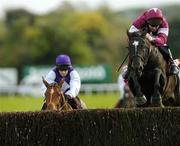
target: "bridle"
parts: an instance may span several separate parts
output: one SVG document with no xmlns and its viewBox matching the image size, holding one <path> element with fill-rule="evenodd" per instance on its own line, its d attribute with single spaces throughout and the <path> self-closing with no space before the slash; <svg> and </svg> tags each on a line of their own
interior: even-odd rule
<svg viewBox="0 0 180 146">
<path fill-rule="evenodd" d="M 56 98 L 56 100 L 58 100 L 58 102 L 60 103 L 60 96 L 62 96 L 60 92 L 55 93 L 57 94 L 56 97 L 53 96 L 53 93 L 56 92 L 54 88 L 55 88 L 55 86 L 57 86 L 56 83 L 50 84 L 48 88 L 51 88 L 51 89 L 49 89 L 50 90 L 48 94 L 49 94 L 49 96 L 44 95 L 46 96 L 45 99 L 44 99 L 46 103 L 48 103 L 48 106 L 49 104 L 52 104 L 56 106 L 57 109 L 58 109 L 58 106 L 53 103 L 53 98 Z M 49 103 L 48 103 L 49 100 Z M 47 90 L 48 90 L 48 89 Z M 46 92 L 47 92 L 47 91 Z"/>
<path fill-rule="evenodd" d="M 141 58 L 139 59 L 143 62 L 143 66 L 147 66 L 146 65 L 148 61 L 149 55 L 150 57 L 150 52 L 152 51 L 152 47 L 150 45 L 148 49 L 148 46 L 146 45 L 148 42 L 146 44 L 146 40 L 139 36 L 140 37 L 134 36 L 136 37 L 133 37 L 134 42 L 132 43 L 131 44 L 131 45 L 130 44 L 129 49 L 130 47 L 131 46 L 132 48 L 132 45 L 134 46 L 133 49 L 135 50 L 135 52 L 133 55 L 132 56 L 132 60 L 134 58 L 138 58 L 136 57 Z M 138 42 L 141 42 L 136 40 L 141 40 L 142 43 L 140 44 L 143 44 L 143 47 L 146 47 L 148 51 L 148 56 L 147 57 L 143 57 L 143 56 L 137 53 L 135 53 L 139 51 L 136 51 L 137 49 L 137 46 L 139 45 L 135 45 L 135 42 L 140 43 Z"/>
</svg>

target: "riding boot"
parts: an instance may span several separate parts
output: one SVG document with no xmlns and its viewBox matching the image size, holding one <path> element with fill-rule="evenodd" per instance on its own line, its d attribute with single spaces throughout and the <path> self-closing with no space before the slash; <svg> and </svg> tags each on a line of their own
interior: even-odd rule
<svg viewBox="0 0 180 146">
<path fill-rule="evenodd" d="M 41 110 L 45 110 L 47 108 L 47 104 L 45 103 L 44 103 Z"/>
<path fill-rule="evenodd" d="M 168 49 L 169 55 L 169 63 L 170 61 L 169 74 L 172 75 L 177 75 L 179 73 L 179 69 L 177 65 L 175 63 L 172 56 L 170 49 Z"/>
<path fill-rule="evenodd" d="M 175 75 L 179 73 L 179 69 L 177 65 L 175 63 L 173 59 L 172 54 L 169 48 L 167 47 L 169 46 L 161 46 L 160 45 L 159 50 L 168 64 L 170 64 L 169 71 L 168 70 L 170 76 L 171 75 Z"/>
</svg>

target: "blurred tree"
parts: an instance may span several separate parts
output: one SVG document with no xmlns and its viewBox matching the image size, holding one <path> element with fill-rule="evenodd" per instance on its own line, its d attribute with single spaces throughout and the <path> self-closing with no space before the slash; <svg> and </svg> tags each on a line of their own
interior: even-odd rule
<svg viewBox="0 0 180 146">
<path fill-rule="evenodd" d="M 131 26 L 132 17 L 125 18 L 127 14 L 122 12 L 114 12 L 104 5 L 98 9 L 93 11 L 87 10 L 78 10 L 69 3 L 66 2 L 56 10 L 46 15 L 36 16 L 24 10 L 11 10 L 7 11 L 5 22 L 0 22 L 0 60 L 1 58 L 0 66 L 13 66 L 20 67 L 25 65 L 38 64 L 54 64 L 55 57 L 59 54 L 64 53 L 69 54 L 72 58 L 73 64 L 98 64 L 100 63 L 111 64 L 114 71 L 123 60 L 127 53 L 127 41 L 126 30 Z M 179 57 L 179 44 L 178 37 L 180 33 L 179 27 L 180 23 L 179 18 L 175 17 L 170 20 L 170 29 L 169 44 L 175 57 Z M 132 12 L 127 10 L 129 15 Z"/>
<path fill-rule="evenodd" d="M 121 52 L 121 48 L 124 48 L 126 42 L 121 40 L 125 40 L 125 36 L 126 37 L 124 32 L 126 32 L 125 26 L 119 24 L 119 21 L 117 20 L 115 14 L 113 17 L 113 13 L 109 11 L 104 11 L 100 10 L 102 11 L 77 13 L 77 14 L 74 18 L 73 24 L 79 29 L 87 34 L 87 43 L 91 48 L 94 54 L 96 62 L 101 63 L 114 63 L 119 61 L 122 56 L 120 55 L 122 51 Z"/>
<path fill-rule="evenodd" d="M 32 25 L 33 25 L 34 21 L 34 17 L 36 16 L 23 9 L 16 9 L 14 10 L 10 10 L 6 11 L 6 24 L 9 26 L 13 26 L 17 19 L 21 18 L 24 22 L 25 20 L 27 24 Z"/>
<path fill-rule="evenodd" d="M 6 23 L 7 29 L 9 30 L 5 39 L 5 42 L 3 54 L 4 65 L 19 66 L 26 64 L 50 64 L 54 63 L 54 59 L 58 54 L 62 53 L 66 53 L 72 56 L 73 60 L 75 64 L 84 64 L 105 63 L 111 63 L 118 62 L 125 51 L 120 49 L 125 47 L 124 26 L 119 23 L 121 23 L 118 18 L 114 13 L 109 10 L 102 9 L 98 11 L 88 11 L 82 12 L 75 10 L 72 6 L 65 3 L 63 6 L 53 13 L 46 15 L 37 17 L 23 10 L 13 10 L 7 12 Z M 14 50 L 16 53 L 11 54 Z"/>
<path fill-rule="evenodd" d="M 179 28 L 180 24 L 180 18 L 178 17 L 175 17 L 171 18 L 171 21 L 169 21 L 169 28 L 170 26 L 168 41 L 169 39 L 168 43 L 169 42 L 168 44 L 172 52 L 174 58 L 180 58 L 180 44 L 179 40 L 180 36 L 180 26 Z"/>
<path fill-rule="evenodd" d="M 2 56 L 1 56 L 3 60 L 4 61 L 2 65 L 5 65 L 10 66 L 8 65 L 19 67 L 25 63 L 26 63 L 26 61 L 30 56 L 27 47 L 28 47 L 26 43 L 24 34 L 27 27 L 33 24 L 32 21 L 33 23 L 32 19 L 34 18 L 32 14 L 29 13 L 22 10 L 13 10 L 7 12 L 7 16 L 5 22 L 7 30 L 8 30 L 7 33 L 4 38 L 5 42 L 4 47 L 4 51 L 2 52 Z"/>
<path fill-rule="evenodd" d="M 0 66 L 5 66 L 5 61 L 2 59 L 4 59 L 4 55 L 6 55 L 5 52 L 6 48 L 5 47 L 5 39 L 7 34 L 7 30 L 5 24 L 5 22 L 4 24 L 1 20 L 0 23 L 0 61 L 1 59 L 0 63 L 1 61 Z"/>
</svg>

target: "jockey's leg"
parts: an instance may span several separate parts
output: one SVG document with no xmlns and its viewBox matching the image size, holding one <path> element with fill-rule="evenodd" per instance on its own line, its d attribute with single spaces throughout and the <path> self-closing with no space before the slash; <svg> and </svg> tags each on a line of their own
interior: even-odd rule
<svg viewBox="0 0 180 146">
<path fill-rule="evenodd" d="M 170 58 L 170 75 L 175 75 L 179 73 L 179 69 L 175 63 L 173 59 L 172 54 L 169 48 L 168 50 Z"/>
<path fill-rule="evenodd" d="M 169 74 L 171 75 L 175 75 L 179 73 L 179 69 L 175 63 L 173 59 L 172 54 L 169 48 L 167 47 L 169 46 L 162 46 L 160 47 L 159 48 L 159 49 L 162 54 L 164 58 L 167 62 L 168 63 L 170 63 Z"/>
<path fill-rule="evenodd" d="M 80 102 L 76 97 L 74 98 L 68 99 L 68 103 L 70 104 L 73 109 L 82 109 L 82 107 Z"/>
</svg>

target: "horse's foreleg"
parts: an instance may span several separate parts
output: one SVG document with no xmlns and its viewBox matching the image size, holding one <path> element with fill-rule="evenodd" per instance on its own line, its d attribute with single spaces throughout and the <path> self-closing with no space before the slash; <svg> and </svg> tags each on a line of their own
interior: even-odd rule
<svg viewBox="0 0 180 146">
<path fill-rule="evenodd" d="M 161 73 L 162 73 L 160 69 L 155 69 L 154 84 L 154 90 L 153 94 L 151 98 L 151 104 L 155 105 L 156 106 L 161 106 L 162 105 L 162 101 L 160 91 L 160 87 L 161 89 L 160 84 L 160 79 Z"/>
<path fill-rule="evenodd" d="M 132 78 L 134 83 L 135 93 L 134 97 L 135 95 L 135 101 L 137 105 L 142 105 L 146 103 L 147 101 L 146 97 L 145 97 L 141 91 L 141 87 L 139 83 L 138 79 L 136 75 L 135 74 L 133 78 Z"/>
</svg>

